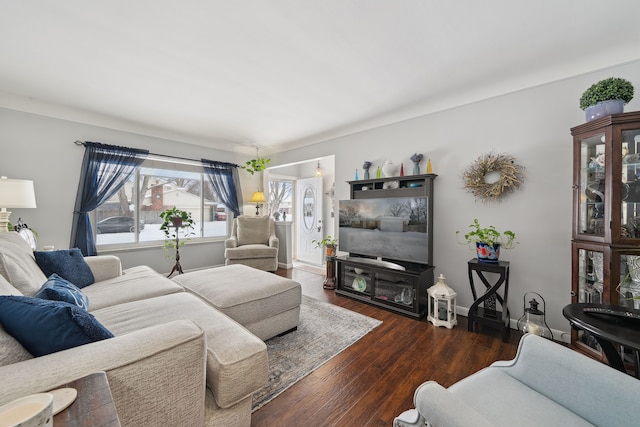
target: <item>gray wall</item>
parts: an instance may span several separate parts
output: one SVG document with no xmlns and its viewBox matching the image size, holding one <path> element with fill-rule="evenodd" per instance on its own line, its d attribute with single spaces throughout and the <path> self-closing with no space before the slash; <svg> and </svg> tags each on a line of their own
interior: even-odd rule
<svg viewBox="0 0 640 427">
<path fill-rule="evenodd" d="M 69 247 L 72 216 L 84 152 L 84 148 L 73 144 L 77 139 L 147 149 L 154 153 L 196 159 L 205 158 L 243 164 L 249 156 L 125 132 L 0 108 L 0 174 L 15 179 L 29 179 L 34 181 L 37 209 L 12 209 L 11 221 L 16 222 L 19 216 L 38 233 L 38 246 L 52 245 L 60 249 Z M 184 269 L 196 268 L 208 265 L 224 264 L 224 244 L 221 238 L 213 242 L 187 245 L 181 252 L 181 263 Z M 117 250 L 107 252 L 120 256 L 125 267 L 143 264 L 148 265 L 161 272 L 169 272 L 174 262 L 166 259 L 161 245 L 131 250 Z M 253 179 L 245 172 L 240 170 L 241 184 L 247 201 L 250 197 L 249 191 L 254 187 Z"/>
<path fill-rule="evenodd" d="M 513 320 L 521 317 L 524 293 L 531 290 L 541 293 L 547 301 L 548 322 L 553 329 L 568 331 L 569 327 L 561 313 L 562 307 L 570 302 L 572 190 L 572 157 L 570 128 L 584 122 L 584 114 L 578 107 L 578 99 L 585 89 L 600 79 L 612 76 L 627 78 L 640 90 L 640 60 L 628 64 L 537 87 L 305 147 L 268 155 L 274 167 L 335 154 L 336 200 L 348 198 L 348 181 L 353 179 L 354 171 L 366 160 L 373 161 L 374 169 L 388 158 L 397 164 L 403 161 L 408 174 L 411 170 L 409 158 L 416 151 L 432 159 L 434 173 L 439 175 L 435 182 L 434 255 L 436 274 L 444 273 L 450 286 L 458 292 L 458 306 L 468 307 L 472 301 L 467 276 L 467 261 L 475 255 L 467 247 L 456 242 L 455 230 L 465 230 L 474 218 L 498 228 L 514 230 L 520 243 L 515 249 L 503 252 L 502 258 L 511 262 L 511 278 L 509 304 Z M 59 248 L 68 247 L 71 219 L 83 150 L 72 143 L 75 139 L 90 140 L 149 149 L 153 152 L 195 158 L 205 157 L 241 163 L 250 155 L 239 159 L 237 154 L 39 116 L 0 109 L 1 175 L 35 180 L 38 209 L 14 210 L 13 219 L 21 216 L 40 233 L 40 245 L 53 244 Z M 464 191 L 460 172 L 481 154 L 492 151 L 514 155 L 526 168 L 526 180 L 521 190 L 498 203 L 483 203 Z M 182 252 L 185 269 L 222 263 L 222 243 L 189 246 Z M 160 247 L 119 252 L 126 266 L 143 263 L 167 272 L 172 265 L 165 261 Z M 257 178 L 249 180 L 242 174 L 246 200 L 259 183 Z M 626 111 L 640 110 L 640 93 L 626 106 Z"/>
<path fill-rule="evenodd" d="M 347 181 L 353 179 L 355 167 L 361 169 L 364 159 L 374 162 L 372 169 L 389 159 L 396 164 L 404 161 L 405 173 L 411 173 L 409 158 L 415 151 L 432 160 L 434 173 L 439 175 L 435 181 L 434 220 L 434 261 L 437 275 L 441 273 L 447 277 L 448 284 L 458 292 L 458 306 L 469 307 L 473 301 L 467 275 L 467 262 L 475 253 L 456 241 L 456 230 L 465 231 L 474 218 L 478 218 L 481 224 L 494 225 L 501 230 L 510 229 L 516 232 L 519 245 L 514 249 L 502 252 L 501 258 L 511 262 L 509 305 L 512 319 L 518 319 L 522 314 L 524 292 L 532 291 L 540 292 L 547 302 L 547 320 L 553 330 L 569 331 L 569 325 L 562 315 L 562 308 L 570 302 L 571 271 L 572 177 L 572 139 L 569 129 L 584 122 L 584 113 L 578 108 L 578 101 L 583 91 L 598 80 L 613 76 L 626 78 L 636 85 L 637 95 L 626 107 L 626 111 L 640 110 L 640 61 L 529 89 L 390 125 L 271 156 L 273 164 L 286 164 L 305 158 L 319 157 L 332 153 L 336 153 L 336 200 L 349 198 Z M 526 169 L 526 181 L 519 191 L 498 203 L 482 203 L 464 190 L 461 172 L 480 155 L 493 150 L 515 156 Z M 426 159 L 422 165 L 422 172 L 426 170 Z"/>
</svg>

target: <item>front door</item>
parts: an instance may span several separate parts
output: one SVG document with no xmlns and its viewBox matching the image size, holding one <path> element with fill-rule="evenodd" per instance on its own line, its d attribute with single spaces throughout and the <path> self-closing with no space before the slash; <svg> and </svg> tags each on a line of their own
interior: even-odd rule
<svg viewBox="0 0 640 427">
<path fill-rule="evenodd" d="M 323 230 L 322 215 L 323 211 L 322 196 L 322 177 L 314 177 L 312 178 L 305 178 L 297 180 L 296 214 L 297 232 L 297 257 L 298 261 L 305 262 L 310 264 L 321 265 L 323 260 L 323 249 L 317 247 L 313 240 L 319 241 L 323 239 Z"/>
</svg>

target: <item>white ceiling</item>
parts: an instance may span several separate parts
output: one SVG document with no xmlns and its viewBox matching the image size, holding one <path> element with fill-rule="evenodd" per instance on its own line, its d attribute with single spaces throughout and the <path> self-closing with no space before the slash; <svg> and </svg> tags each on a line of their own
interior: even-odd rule
<svg viewBox="0 0 640 427">
<path fill-rule="evenodd" d="M 264 147 L 267 153 L 370 128 L 630 61 L 640 58 L 640 2 L 636 0 L 565 0 L 559 1 L 481 0 L 90 0 L 0 0 L 0 106 L 118 129 L 245 152 L 247 147 Z"/>
</svg>

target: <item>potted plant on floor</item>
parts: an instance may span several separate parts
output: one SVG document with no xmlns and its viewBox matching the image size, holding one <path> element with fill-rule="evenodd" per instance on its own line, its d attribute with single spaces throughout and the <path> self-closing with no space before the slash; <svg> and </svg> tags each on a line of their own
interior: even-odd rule
<svg viewBox="0 0 640 427">
<path fill-rule="evenodd" d="M 474 219 L 473 224 L 469 225 L 470 231 L 464 235 L 464 242 L 460 243 L 469 245 L 471 248 L 475 247 L 477 256 L 479 262 L 492 263 L 498 263 L 499 259 L 500 249 L 510 249 L 519 243 L 515 241 L 516 234 L 510 230 L 499 232 L 494 226 L 482 227 L 480 225 L 478 219 Z M 456 231 L 456 235 L 460 235 L 461 231 Z"/>
<path fill-rule="evenodd" d="M 624 79 L 611 77 L 600 81 L 594 84 L 583 93 L 580 99 L 580 108 L 585 111 L 586 121 L 591 121 L 604 116 L 622 113 L 624 109 L 624 105 L 630 101 L 634 95 L 634 87 L 630 82 Z"/>
</svg>

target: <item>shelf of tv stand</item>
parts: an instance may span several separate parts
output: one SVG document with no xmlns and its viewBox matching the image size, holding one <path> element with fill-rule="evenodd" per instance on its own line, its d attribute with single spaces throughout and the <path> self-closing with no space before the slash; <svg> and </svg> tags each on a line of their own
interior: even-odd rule
<svg viewBox="0 0 640 427">
<path fill-rule="evenodd" d="M 427 288 L 433 285 L 433 266 L 393 261 L 406 269 L 404 270 L 377 264 L 372 258 L 344 257 L 337 257 L 337 272 L 338 282 L 335 290 L 336 294 L 354 299 L 399 313 L 413 318 L 420 319 L 425 315 L 427 306 Z M 356 280 L 367 285 L 365 289 L 358 289 L 355 285 Z"/>
<path fill-rule="evenodd" d="M 433 192 L 433 181 L 437 175 L 433 174 L 423 174 L 419 175 L 409 175 L 394 177 L 390 177 L 352 181 L 348 181 L 350 188 L 350 199 L 356 199 L 387 197 L 411 197 L 432 196 Z M 388 187 L 392 181 L 397 181 L 397 188 L 389 188 L 385 189 L 385 183 Z M 411 187 L 411 185 L 419 185 L 419 187 Z"/>
</svg>

